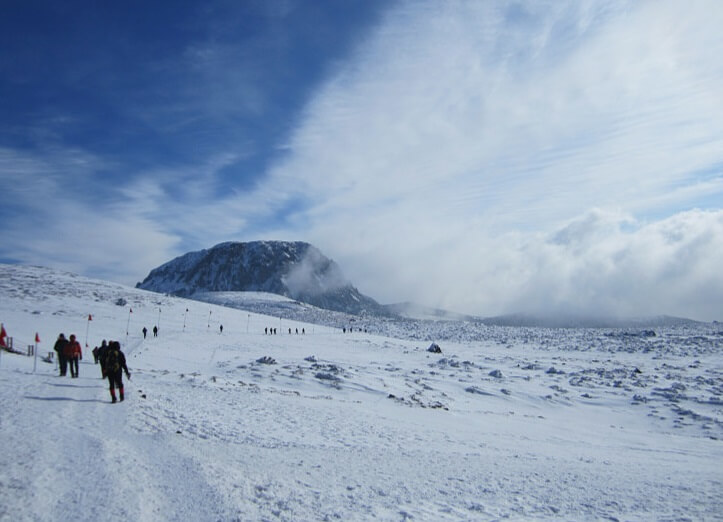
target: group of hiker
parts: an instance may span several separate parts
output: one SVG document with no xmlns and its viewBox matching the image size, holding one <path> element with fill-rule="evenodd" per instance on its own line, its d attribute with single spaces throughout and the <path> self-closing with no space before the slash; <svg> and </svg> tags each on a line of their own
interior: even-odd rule
<svg viewBox="0 0 723 522">
<path fill-rule="evenodd" d="M 124 400 L 124 390 L 122 376 L 123 372 L 130 380 L 130 373 L 127 367 L 125 356 L 118 341 L 109 341 L 103 340 L 100 347 L 95 347 L 92 351 L 95 363 L 100 365 L 102 377 L 109 379 L 109 389 L 112 403 L 117 402 L 115 389 L 118 389 L 120 402 Z M 82 349 L 74 334 L 70 335 L 69 339 L 65 338 L 64 334 L 60 333 L 54 347 L 58 359 L 60 376 L 67 376 L 67 366 L 70 366 L 71 378 L 78 378 L 79 362 L 82 358 Z"/>
<path fill-rule="evenodd" d="M 146 327 L 144 326 L 142 330 L 144 340 L 146 338 L 148 331 Z M 158 328 L 159 327 L 155 326 L 153 328 L 153 333 L 154 337 L 157 337 L 158 335 Z"/>
<path fill-rule="evenodd" d="M 268 327 L 264 329 L 265 336 L 266 335 L 276 335 L 277 333 L 277 329 L 275 328 L 268 328 Z M 289 335 L 293 334 L 292 333 L 292 329 L 290 327 L 288 330 Z M 300 329 L 296 328 L 296 334 L 299 334 L 299 330 Z M 306 329 L 302 328 L 302 334 L 305 334 L 305 330 Z M 221 326 L 221 330 L 222 332 L 222 328 Z"/>
<path fill-rule="evenodd" d="M 57 354 L 60 372 L 60 376 L 66 376 L 68 366 L 70 366 L 71 378 L 78 378 L 79 362 L 82 359 L 82 351 L 80 343 L 76 339 L 75 335 L 71 333 L 69 340 L 66 339 L 63 333 L 60 333 L 58 339 L 55 344 L 54 349 Z"/>
</svg>

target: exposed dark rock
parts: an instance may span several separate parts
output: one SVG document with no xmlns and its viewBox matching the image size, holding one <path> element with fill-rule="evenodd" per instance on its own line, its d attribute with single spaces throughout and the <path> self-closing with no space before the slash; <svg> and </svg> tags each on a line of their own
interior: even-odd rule
<svg viewBox="0 0 723 522">
<path fill-rule="evenodd" d="M 439 345 L 435 343 L 433 343 L 428 347 L 427 351 L 431 353 L 442 353 L 442 351 Z"/>
</svg>

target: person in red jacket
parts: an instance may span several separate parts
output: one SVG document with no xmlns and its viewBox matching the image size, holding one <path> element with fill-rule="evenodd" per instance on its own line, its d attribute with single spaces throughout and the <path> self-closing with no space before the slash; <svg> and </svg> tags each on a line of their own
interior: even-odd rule
<svg viewBox="0 0 723 522">
<path fill-rule="evenodd" d="M 66 357 L 69 363 L 72 378 L 78 378 L 79 360 L 82 360 L 82 352 L 81 347 L 74 334 L 71 334 L 68 343 L 65 347 L 65 351 Z"/>
</svg>

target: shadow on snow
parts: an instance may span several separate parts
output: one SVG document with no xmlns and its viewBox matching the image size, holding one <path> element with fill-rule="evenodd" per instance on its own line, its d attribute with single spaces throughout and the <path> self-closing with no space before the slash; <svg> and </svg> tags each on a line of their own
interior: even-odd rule
<svg viewBox="0 0 723 522">
<path fill-rule="evenodd" d="M 29 399 L 35 400 L 50 401 L 62 401 L 85 402 L 93 402 L 104 403 L 109 401 L 105 401 L 97 399 L 76 399 L 68 397 L 47 397 L 33 396 L 25 395 L 24 398 Z"/>
</svg>

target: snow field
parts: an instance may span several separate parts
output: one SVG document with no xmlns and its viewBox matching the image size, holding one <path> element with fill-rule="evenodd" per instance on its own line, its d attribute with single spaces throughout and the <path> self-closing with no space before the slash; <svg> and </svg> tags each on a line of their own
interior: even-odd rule
<svg viewBox="0 0 723 522">
<path fill-rule="evenodd" d="M 721 337 L 714 329 L 662 331 L 654 340 L 589 332 L 516 329 L 486 330 L 474 340 L 469 332 L 446 335 L 448 324 L 438 329 L 442 355 L 425 351 L 431 341 L 417 339 L 413 321 L 393 327 L 410 335 L 393 337 L 360 333 L 344 334 L 328 325 L 304 323 L 164 296 L 34 268 L 3 266 L 0 272 L 0 317 L 10 335 L 27 343 L 38 331 L 46 354 L 59 331 L 76 334 L 82 343 L 90 312 L 89 347 L 104 338 L 121 340 L 133 378 L 126 382 L 126 402 L 110 405 L 108 389 L 89 352 L 84 352 L 79 379 L 59 378 L 53 365 L 39 361 L 34 374 L 32 358 L 5 353 L 0 354 L 0 437 L 9 449 L 0 455 L 0 520 L 364 520 L 494 520 L 498 519 L 639 520 L 721 519 L 722 497 Z M 140 329 L 157 323 L 160 309 L 160 334 L 143 340 Z M 278 335 L 263 335 L 265 327 L 277 327 Z M 431 332 L 433 326 L 425 322 L 418 329 Z M 288 335 L 298 326 L 308 333 Z"/>
</svg>

